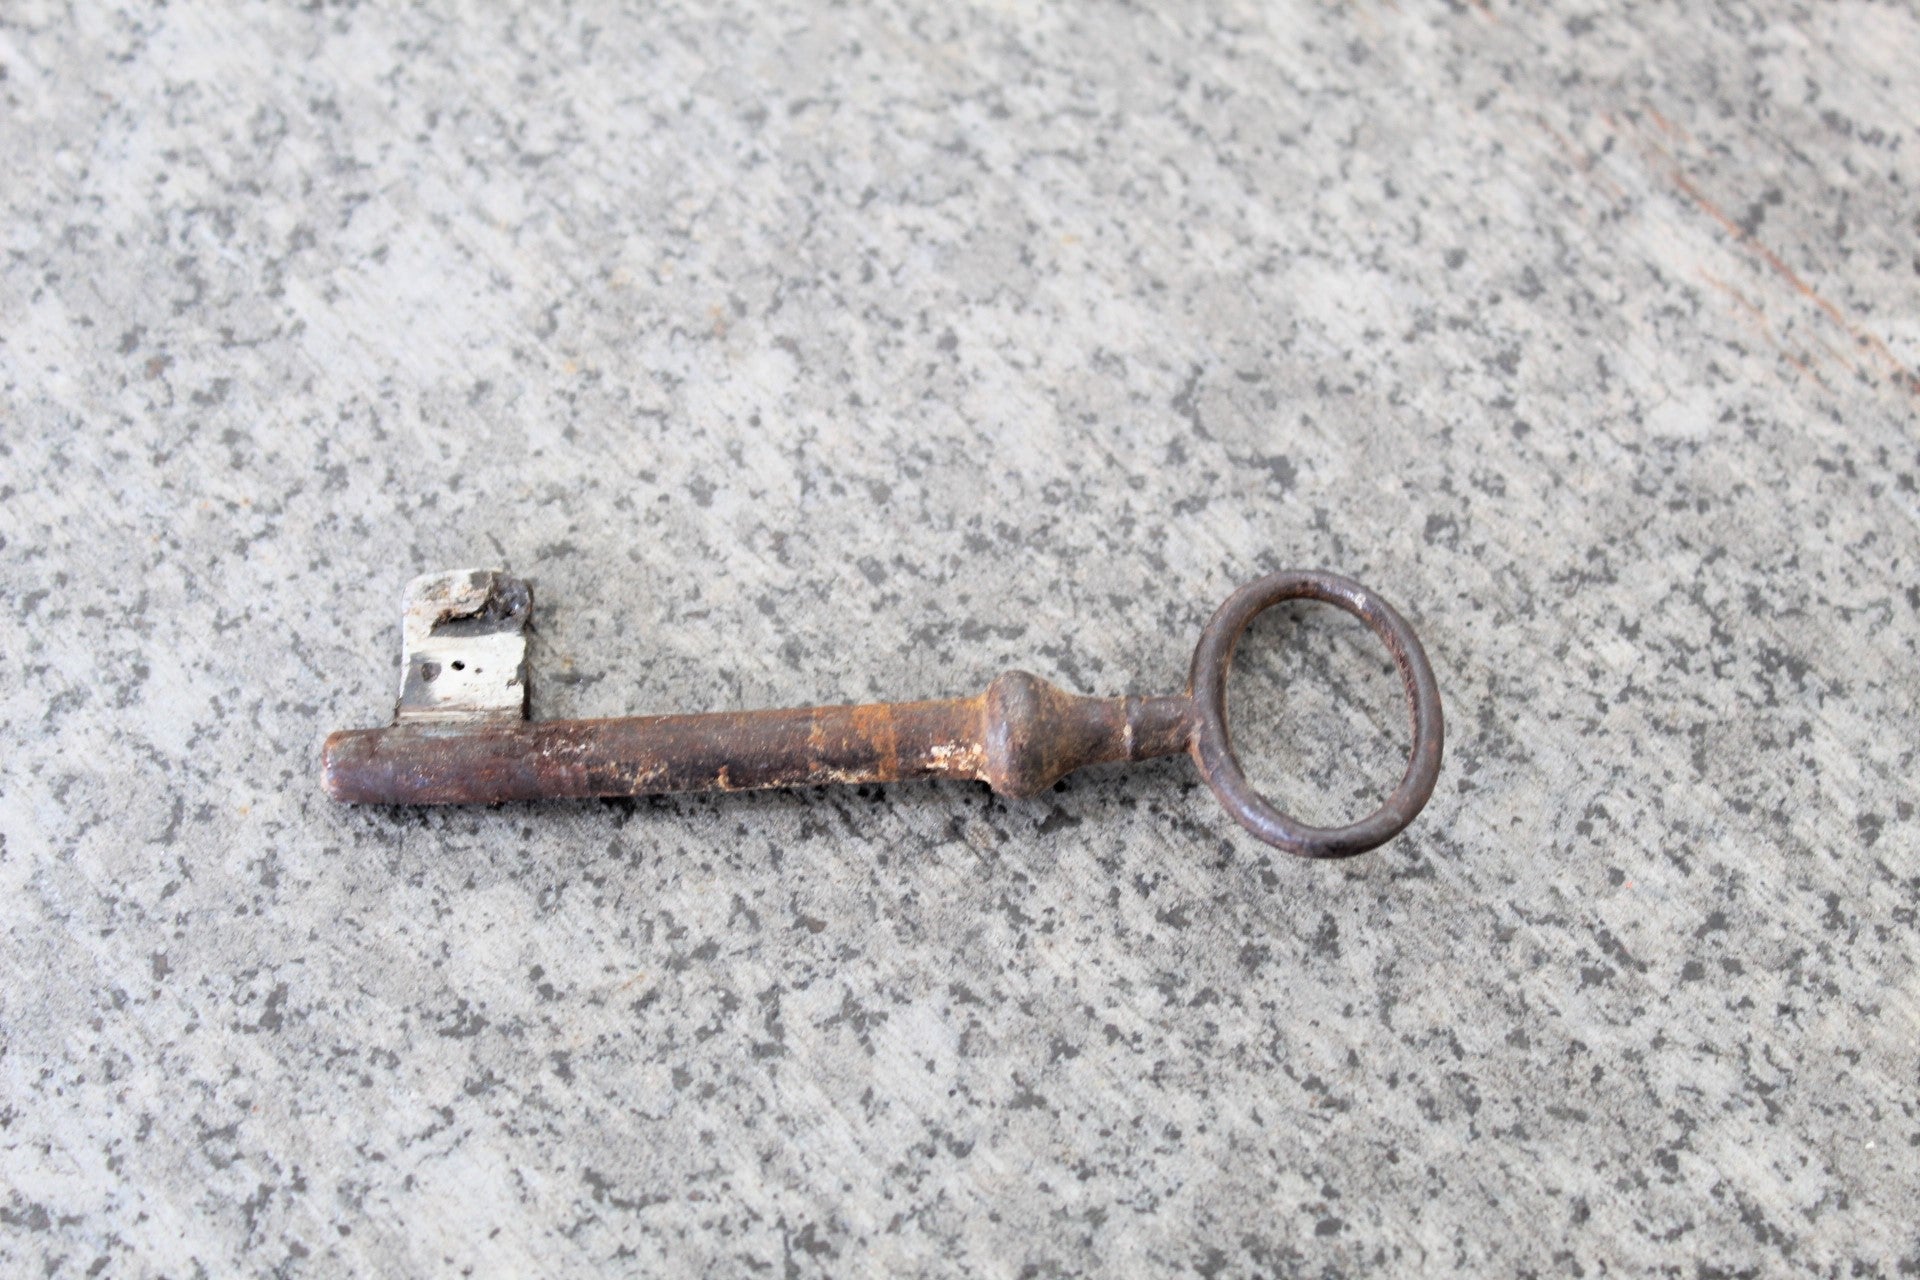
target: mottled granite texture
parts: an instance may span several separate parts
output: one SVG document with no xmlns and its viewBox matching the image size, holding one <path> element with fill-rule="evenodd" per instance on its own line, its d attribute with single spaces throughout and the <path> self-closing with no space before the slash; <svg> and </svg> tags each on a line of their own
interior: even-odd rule
<svg viewBox="0 0 1920 1280">
<path fill-rule="evenodd" d="M 1920 1259 L 1920 1031 L 1914 802 L 1920 366 L 1920 17 L 1897 3 L 1520 13 L 1505 5 L 1312 7 L 472 6 L 455 17 L 358 7 L 7 5 L 0 15 L 0 715 L 0 1268 L 11 1274 L 671 1273 L 825 1275 L 1912 1274 Z M 1176 687 L 1203 618 L 1234 584 L 1280 565 L 1345 569 L 1402 604 L 1424 633 L 1448 699 L 1453 734 L 1439 796 L 1403 840 L 1344 866 L 1295 864 L 1237 834 L 1182 761 L 1079 777 L 1040 801 L 1005 803 L 966 785 L 458 812 L 349 812 L 318 793 L 320 737 L 388 714 L 405 578 L 479 560 L 538 582 L 537 711 L 554 716 L 966 693 L 1015 664 L 1087 693 Z M 1356 814 L 1393 779 L 1405 731 L 1384 661 L 1353 625 L 1305 608 L 1266 620 L 1249 646 L 1243 725 L 1273 791 L 1312 818 Z"/>
</svg>

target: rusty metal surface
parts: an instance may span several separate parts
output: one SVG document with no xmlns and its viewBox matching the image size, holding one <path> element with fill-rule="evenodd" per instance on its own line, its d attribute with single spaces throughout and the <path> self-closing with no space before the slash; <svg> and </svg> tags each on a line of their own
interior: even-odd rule
<svg viewBox="0 0 1920 1280">
<path fill-rule="evenodd" d="M 406 696 L 392 727 L 335 732 L 323 746 L 322 783 L 338 801 L 375 804 L 465 804 L 953 778 L 984 781 L 1001 795 L 1033 796 L 1082 766 L 1188 753 L 1227 811 L 1258 839 L 1310 859 L 1345 857 L 1377 847 L 1411 823 L 1434 790 L 1444 734 L 1438 689 L 1419 641 L 1398 611 L 1356 581 L 1328 573 L 1291 571 L 1271 575 L 1237 591 L 1208 622 L 1195 652 L 1188 691 L 1168 696 L 1097 698 L 1071 694 L 1026 671 L 1002 673 L 978 696 L 947 700 L 528 723 L 501 709 L 498 690 L 481 690 L 494 700 L 476 709 L 442 697 L 431 687 L 446 674 L 426 672 L 475 639 L 496 645 L 504 635 L 521 645 L 532 597 L 526 584 L 495 571 L 473 570 L 419 579 L 426 605 L 409 596 L 406 688 L 423 702 L 411 709 Z M 1386 643 L 1403 676 L 1413 724 L 1413 755 L 1398 787 L 1374 814 L 1344 828 L 1316 828 L 1287 817 L 1251 788 L 1231 745 L 1226 714 L 1226 679 L 1239 636 L 1261 610 L 1295 597 L 1326 602 L 1361 617 Z M 525 672 L 510 685 L 524 714 Z"/>
<path fill-rule="evenodd" d="M 1437 780 L 1443 749 L 1443 712 L 1434 674 L 1417 636 L 1401 615 L 1380 596 L 1349 578 L 1325 572 L 1289 571 L 1274 574 L 1241 588 L 1223 604 L 1205 628 L 1195 652 L 1190 687 L 1196 724 L 1191 755 L 1225 810 L 1263 842 L 1307 858 L 1342 858 L 1368 851 L 1393 838 L 1414 819 L 1430 798 Z M 1337 828 L 1312 827 L 1281 812 L 1251 787 L 1233 749 L 1227 720 L 1226 681 L 1235 647 L 1248 626 L 1264 610 L 1289 599 L 1309 599 L 1333 605 L 1361 619 L 1384 641 L 1402 676 L 1412 723 L 1413 743 L 1408 766 L 1398 786 L 1375 812 L 1359 821 Z"/>
<path fill-rule="evenodd" d="M 996 679 L 985 693 L 968 699 L 454 727 L 411 724 L 334 733 L 323 748 L 323 781 L 333 798 L 356 803 L 451 804 L 888 782 L 944 777 L 985 781 L 1001 794 L 1034 795 L 1077 767 L 1184 752 L 1190 738 L 1186 699 L 1090 698 L 1071 695 L 1027 673 L 1011 672 Z"/>
</svg>

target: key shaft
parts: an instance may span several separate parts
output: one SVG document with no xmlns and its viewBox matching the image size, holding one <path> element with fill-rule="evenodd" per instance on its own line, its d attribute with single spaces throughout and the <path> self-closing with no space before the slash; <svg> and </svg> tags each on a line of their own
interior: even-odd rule
<svg viewBox="0 0 1920 1280">
<path fill-rule="evenodd" d="M 1187 696 L 1095 698 L 1074 695 L 1026 672 L 1008 672 L 972 698 L 753 711 L 531 722 L 412 724 L 336 732 L 323 749 L 323 783 L 333 798 L 356 803 L 455 804 L 892 782 L 928 778 L 976 779 L 1009 796 L 1035 795 L 1079 767 L 1185 753 L 1193 733 L 1192 702 Z"/>
</svg>

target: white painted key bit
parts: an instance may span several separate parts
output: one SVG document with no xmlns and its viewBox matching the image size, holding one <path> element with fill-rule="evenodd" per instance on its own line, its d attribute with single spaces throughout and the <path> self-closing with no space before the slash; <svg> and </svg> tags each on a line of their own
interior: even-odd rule
<svg viewBox="0 0 1920 1280">
<path fill-rule="evenodd" d="M 527 643 L 524 631 L 531 614 L 532 594 L 529 583 L 492 569 L 464 569 L 424 575 L 409 582 L 404 596 L 402 686 L 394 723 L 466 723 L 525 719 L 528 709 Z"/>
</svg>

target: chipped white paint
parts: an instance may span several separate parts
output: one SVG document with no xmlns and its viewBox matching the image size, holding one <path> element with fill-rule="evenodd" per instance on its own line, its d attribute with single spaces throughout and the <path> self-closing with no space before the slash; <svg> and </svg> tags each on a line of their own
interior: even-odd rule
<svg viewBox="0 0 1920 1280">
<path fill-rule="evenodd" d="M 424 575 L 411 580 L 405 593 L 401 690 L 395 722 L 456 722 L 524 718 L 527 710 L 526 625 L 532 605 L 527 586 L 495 569 L 459 569 Z"/>
</svg>

